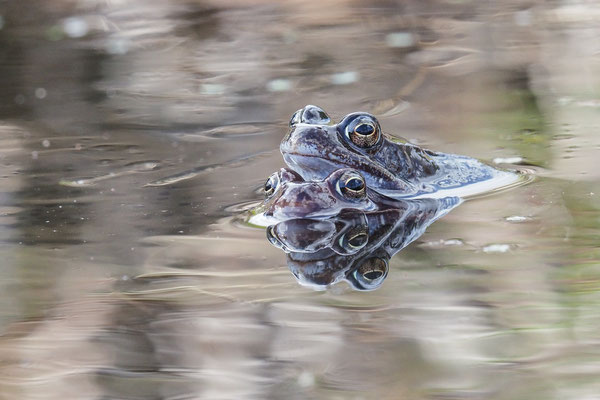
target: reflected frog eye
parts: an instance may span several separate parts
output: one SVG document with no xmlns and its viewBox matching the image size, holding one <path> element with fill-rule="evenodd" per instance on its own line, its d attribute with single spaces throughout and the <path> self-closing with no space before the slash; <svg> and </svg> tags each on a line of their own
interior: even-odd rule
<svg viewBox="0 0 600 400">
<path fill-rule="evenodd" d="M 348 245 L 353 248 L 360 248 L 364 246 L 367 242 L 368 240 L 368 236 L 366 232 L 358 232 L 349 237 L 347 241 Z"/>
<path fill-rule="evenodd" d="M 359 226 L 352 229 L 341 237 L 339 240 L 339 244 L 341 248 L 347 251 L 351 254 L 356 252 L 365 246 L 368 242 L 369 237 L 367 229 L 363 226 Z"/>
<path fill-rule="evenodd" d="M 267 179 L 264 185 L 264 190 L 266 197 L 269 197 L 273 195 L 279 184 L 279 176 L 276 172 Z"/>
<path fill-rule="evenodd" d="M 352 276 L 359 287 L 357 288 L 364 290 L 372 290 L 378 288 L 386 277 L 388 272 L 388 264 L 386 260 L 381 258 L 371 258 L 366 260 L 353 272 Z"/>
<path fill-rule="evenodd" d="M 364 179 L 361 175 L 356 172 L 345 172 L 339 179 L 337 185 L 337 191 L 343 196 L 347 198 L 353 199 L 357 199 L 362 198 L 366 196 L 366 185 Z"/>
</svg>

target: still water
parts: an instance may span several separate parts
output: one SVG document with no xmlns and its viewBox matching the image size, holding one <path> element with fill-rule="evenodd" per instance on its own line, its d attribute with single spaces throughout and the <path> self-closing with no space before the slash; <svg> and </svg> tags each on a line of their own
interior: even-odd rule
<svg viewBox="0 0 600 400">
<path fill-rule="evenodd" d="M 595 2 L 360 1 L 175 0 L 19 0 L 0 3 L 0 399 L 599 399 L 600 387 L 600 171 L 597 158 L 600 153 L 600 7 Z M 426 233 L 390 260 L 388 277 L 377 291 L 355 292 L 344 281 L 320 292 L 298 284 L 286 264 L 286 255 L 267 241 L 264 230 L 242 224 L 244 213 L 262 200 L 261 186 L 272 172 L 284 166 L 278 147 L 292 113 L 306 104 L 319 104 L 336 119 L 359 109 L 377 115 L 385 131 L 431 149 L 526 167 L 537 177 L 531 184 L 467 201 L 428 228 Z"/>
</svg>

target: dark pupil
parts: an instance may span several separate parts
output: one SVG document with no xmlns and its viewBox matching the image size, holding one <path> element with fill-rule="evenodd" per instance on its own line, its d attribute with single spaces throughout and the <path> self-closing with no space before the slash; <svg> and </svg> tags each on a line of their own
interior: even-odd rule
<svg viewBox="0 0 600 400">
<path fill-rule="evenodd" d="M 372 270 L 368 271 L 363 275 L 365 279 L 372 281 L 382 276 L 383 272 L 380 270 Z"/>
<path fill-rule="evenodd" d="M 355 131 L 356 133 L 361 135 L 366 136 L 373 134 L 374 130 L 374 127 L 370 124 L 360 124 L 356 126 Z"/>
<path fill-rule="evenodd" d="M 368 237 L 367 236 L 366 234 L 362 233 L 350 238 L 350 240 L 348 242 L 351 246 L 356 247 L 362 246 L 366 241 Z"/>
<path fill-rule="evenodd" d="M 364 187 L 364 185 L 361 179 L 357 178 L 351 178 L 346 182 L 345 186 L 349 189 L 353 191 L 361 191 Z"/>
</svg>

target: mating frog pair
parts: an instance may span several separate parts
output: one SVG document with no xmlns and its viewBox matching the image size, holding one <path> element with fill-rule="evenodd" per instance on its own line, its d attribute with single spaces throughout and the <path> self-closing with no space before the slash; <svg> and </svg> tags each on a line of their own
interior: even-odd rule
<svg viewBox="0 0 600 400">
<path fill-rule="evenodd" d="M 285 251 L 288 256 L 288 266 L 300 282 L 315 287 L 325 287 L 340 280 L 347 280 L 355 289 L 370 290 L 377 288 L 386 277 L 389 258 L 424 233 L 426 227 L 458 205 L 462 197 L 514 183 L 520 178 L 518 174 L 494 168 L 470 157 L 434 152 L 384 134 L 377 119 L 368 113 L 351 113 L 335 124 L 320 107 L 309 105 L 294 113 L 290 121 L 288 134 L 283 139 L 280 149 L 288 168 L 272 174 L 264 184 L 265 200 L 256 214 L 268 221 L 267 235 L 271 243 Z"/>
<path fill-rule="evenodd" d="M 290 128 L 280 145 L 280 150 L 289 169 L 271 175 L 265 184 L 265 215 L 278 219 L 335 215 L 340 209 L 350 208 L 368 211 L 382 207 L 393 208 L 393 199 L 438 198 L 455 196 L 462 197 L 514 183 L 520 178 L 518 174 L 494 168 L 470 157 L 430 151 L 400 139 L 390 137 L 384 134 L 377 119 L 370 114 L 361 112 L 349 114 L 336 125 L 320 107 L 309 105 L 294 113 L 290 121 Z"/>
</svg>

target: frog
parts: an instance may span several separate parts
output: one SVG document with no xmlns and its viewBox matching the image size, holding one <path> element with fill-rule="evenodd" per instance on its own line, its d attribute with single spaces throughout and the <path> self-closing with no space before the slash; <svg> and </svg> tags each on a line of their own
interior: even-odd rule
<svg viewBox="0 0 600 400">
<path fill-rule="evenodd" d="M 251 225 L 266 226 L 279 221 L 297 218 L 325 218 L 336 215 L 344 209 L 351 209 L 365 211 L 385 210 L 397 207 L 397 200 L 382 194 L 368 187 L 365 177 L 357 170 L 350 168 L 341 168 L 334 171 L 322 180 L 306 181 L 295 171 L 288 168 L 281 168 L 280 170 L 270 175 L 266 181 L 263 190 L 265 198 L 262 204 L 253 211 L 250 220 Z"/>
<path fill-rule="evenodd" d="M 366 112 L 356 112 L 346 115 L 336 124 L 324 110 L 314 105 L 308 105 L 294 113 L 290 120 L 288 132 L 281 141 L 280 150 L 287 166 L 307 181 L 321 180 L 336 170 L 343 168 L 351 168 L 361 172 L 370 188 L 389 197 L 398 198 L 438 197 L 459 196 L 466 197 L 513 184 L 520 180 L 519 173 L 496 168 L 472 157 L 433 151 L 409 142 L 405 139 L 384 134 L 380 124 L 376 117 Z"/>
</svg>

